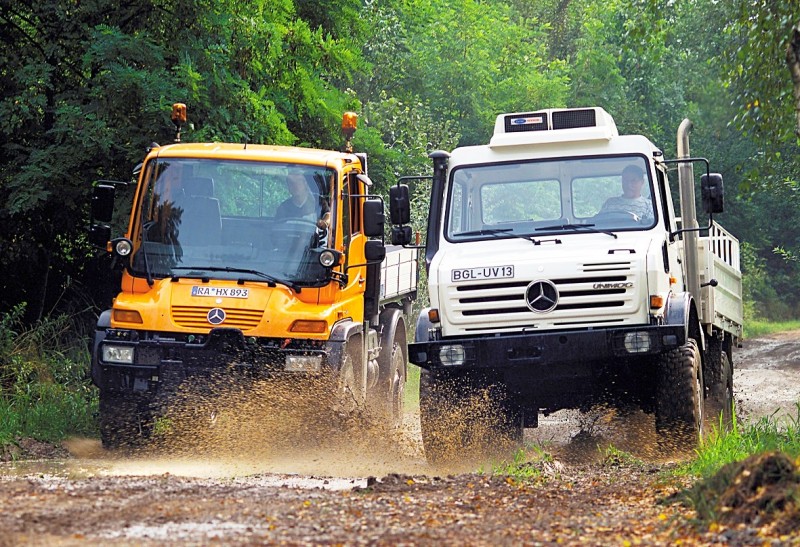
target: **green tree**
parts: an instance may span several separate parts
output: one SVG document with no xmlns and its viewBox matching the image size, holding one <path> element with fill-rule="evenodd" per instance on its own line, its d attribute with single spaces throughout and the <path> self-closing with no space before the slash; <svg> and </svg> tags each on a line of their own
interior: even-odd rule
<svg viewBox="0 0 800 547">
<path fill-rule="evenodd" d="M 68 281 L 84 278 L 90 252 L 83 239 L 90 180 L 101 178 L 127 179 L 150 142 L 170 142 L 169 104 L 176 101 L 187 102 L 193 127 L 188 129 L 188 138 L 333 146 L 337 142 L 341 111 L 357 104 L 331 82 L 348 81 L 361 64 L 351 36 L 341 40 L 299 18 L 292 0 L 241 2 L 229 0 L 169 0 L 122 5 L 105 0 L 78 3 L 54 0 L 34 3 L 11 0 L 0 3 L 0 83 L 0 192 L 4 205 L 0 218 L 3 257 L 0 308 L 8 309 L 18 301 L 28 301 L 28 321 L 34 321 L 55 304 Z"/>
</svg>

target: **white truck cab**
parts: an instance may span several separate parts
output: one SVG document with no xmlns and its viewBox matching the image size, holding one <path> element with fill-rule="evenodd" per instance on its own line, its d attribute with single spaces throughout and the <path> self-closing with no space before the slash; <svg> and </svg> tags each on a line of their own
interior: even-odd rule
<svg viewBox="0 0 800 547">
<path fill-rule="evenodd" d="M 656 414 L 657 429 L 692 446 L 702 432 L 705 413 L 730 418 L 732 400 L 731 351 L 742 335 L 742 303 L 737 240 L 714 222 L 701 229 L 695 223 L 692 163 L 706 160 L 688 157 L 688 124 L 682 125 L 683 158 L 664 161 L 662 151 L 642 135 L 620 135 L 612 117 L 600 107 L 577 109 L 555 109 L 499 115 L 489 144 L 433 153 L 434 170 L 426 249 L 430 304 L 418 320 L 415 341 L 409 348 L 409 360 L 423 368 L 420 397 L 423 437 L 429 458 L 440 459 L 447 453 L 442 437 L 454 427 L 443 423 L 443 406 L 460 405 L 477 390 L 491 389 L 503 422 L 491 429 L 517 443 L 525 426 L 536 427 L 538 414 L 566 408 L 585 408 L 597 402 L 637 403 Z M 390 198 L 395 243 L 408 243 L 407 188 L 398 184 Z M 710 215 L 722 211 L 722 176 L 706 172 L 701 179 L 704 206 Z M 667 171 L 671 163 L 678 163 L 682 178 L 680 211 L 673 206 Z M 483 446 L 497 444 L 492 440 L 471 438 L 488 429 L 476 423 L 465 426 L 465 440 Z"/>
</svg>

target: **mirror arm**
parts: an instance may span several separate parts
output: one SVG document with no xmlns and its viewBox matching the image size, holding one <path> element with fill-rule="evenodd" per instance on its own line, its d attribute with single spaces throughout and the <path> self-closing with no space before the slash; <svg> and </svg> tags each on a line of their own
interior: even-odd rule
<svg viewBox="0 0 800 547">
<path fill-rule="evenodd" d="M 704 230 L 710 230 L 713 226 L 713 215 L 709 212 L 709 221 L 708 226 L 706 226 L 695 228 L 687 228 L 678 230 L 674 232 L 669 232 L 669 238 L 671 243 L 675 241 L 676 236 L 682 233 L 689 232 L 700 232 Z"/>
</svg>

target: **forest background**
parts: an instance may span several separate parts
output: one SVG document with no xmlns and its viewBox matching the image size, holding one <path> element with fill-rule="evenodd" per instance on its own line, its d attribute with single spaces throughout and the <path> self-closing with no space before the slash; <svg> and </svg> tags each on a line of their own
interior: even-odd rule
<svg viewBox="0 0 800 547">
<path fill-rule="evenodd" d="M 614 116 L 621 133 L 642 133 L 662 147 L 666 157 L 675 157 L 675 132 L 682 118 L 693 120 L 692 153 L 709 158 L 713 169 L 726 177 L 726 211 L 718 220 L 741 240 L 747 317 L 782 320 L 800 317 L 800 166 L 791 56 L 798 56 L 800 1 L 742 0 L 144 0 L 125 2 L 102 0 L 0 0 L 0 308 L 4 329 L 14 322 L 27 326 L 54 315 L 72 317 L 73 324 L 89 333 L 98 312 L 108 306 L 116 288 L 107 257 L 90 247 L 85 237 L 91 184 L 97 179 L 129 180 L 150 142 L 169 143 L 175 135 L 169 117 L 172 102 L 186 102 L 192 126 L 183 133 L 183 140 L 249 142 L 341 148 L 340 113 L 352 109 L 361 115 L 354 146 L 370 155 L 370 176 L 383 193 L 401 175 L 430 173 L 429 151 L 487 142 L 497 113 L 557 107 L 602 106 Z M 416 194 L 416 219 L 423 222 L 427 197 L 423 186 Z M 127 203 L 117 203 L 123 220 Z"/>
</svg>

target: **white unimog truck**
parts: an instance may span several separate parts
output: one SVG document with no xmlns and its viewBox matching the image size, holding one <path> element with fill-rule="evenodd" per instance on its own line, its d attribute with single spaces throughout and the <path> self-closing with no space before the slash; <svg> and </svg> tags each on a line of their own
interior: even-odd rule
<svg viewBox="0 0 800 547">
<path fill-rule="evenodd" d="M 733 397 L 731 352 L 742 336 L 741 278 L 738 240 L 712 220 L 724 208 L 722 175 L 708 172 L 708 161 L 689 156 L 688 135 L 692 123 L 685 119 L 678 131 L 678 160 L 664 160 L 662 151 L 642 135 L 619 135 L 613 118 L 602 108 L 582 108 L 499 115 L 490 144 L 432 153 L 434 168 L 425 251 L 431 307 L 421 312 L 408 359 L 422 368 L 420 392 L 421 423 L 426 456 L 433 461 L 444 458 L 451 445 L 486 447 L 495 443 L 498 428 L 506 440 L 521 443 L 523 427 L 537 427 L 538 414 L 569 408 L 586 409 L 599 402 L 638 406 L 654 415 L 659 437 L 684 448 L 694 447 L 710 422 L 730 424 Z M 394 243 L 410 244 L 408 187 L 400 183 L 390 191 Z M 696 217 L 693 166 L 702 165 L 701 200 L 709 222 L 700 228 Z M 458 412 L 476 393 L 492 399 L 496 412 Z M 667 173 L 677 167 L 680 192 L 680 210 L 674 206 Z"/>
</svg>

